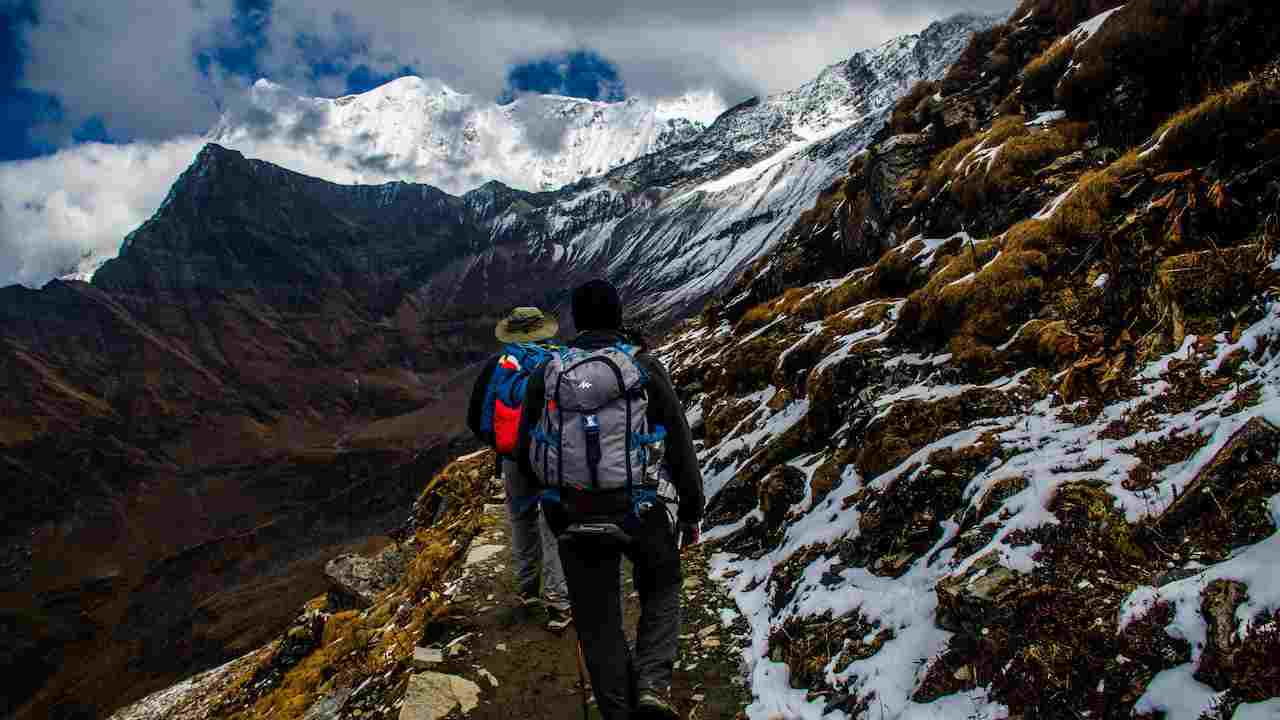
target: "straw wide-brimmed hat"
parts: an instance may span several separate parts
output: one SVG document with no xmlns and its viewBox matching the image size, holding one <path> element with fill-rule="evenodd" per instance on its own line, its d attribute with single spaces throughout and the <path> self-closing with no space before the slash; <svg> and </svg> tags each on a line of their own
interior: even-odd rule
<svg viewBox="0 0 1280 720">
<path fill-rule="evenodd" d="M 501 342 L 534 342 L 552 338 L 559 332 L 559 324 L 555 318 L 547 316 L 537 307 L 517 307 L 510 314 L 498 323 L 495 332 L 496 338 Z"/>
</svg>

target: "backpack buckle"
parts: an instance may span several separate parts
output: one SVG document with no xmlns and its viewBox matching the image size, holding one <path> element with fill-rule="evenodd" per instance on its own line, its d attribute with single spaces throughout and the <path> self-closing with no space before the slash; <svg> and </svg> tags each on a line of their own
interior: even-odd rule
<svg viewBox="0 0 1280 720">
<path fill-rule="evenodd" d="M 568 526 L 562 534 L 562 537 L 574 537 L 607 538 L 618 541 L 623 544 L 628 544 L 632 543 L 632 537 L 615 524 L 611 523 L 575 523 Z"/>
</svg>

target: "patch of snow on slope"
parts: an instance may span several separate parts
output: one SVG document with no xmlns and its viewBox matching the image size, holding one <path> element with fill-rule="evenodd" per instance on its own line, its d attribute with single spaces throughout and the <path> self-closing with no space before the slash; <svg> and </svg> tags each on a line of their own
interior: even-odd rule
<svg viewBox="0 0 1280 720">
<path fill-rule="evenodd" d="M 1065 36 L 1065 40 L 1077 42 L 1077 49 L 1088 41 L 1103 25 L 1112 15 L 1124 9 L 1128 5 L 1121 5 L 1110 10 L 1105 11 L 1082 23 Z"/>
<path fill-rule="evenodd" d="M 854 617 L 876 628 L 892 628 L 893 636 L 871 657 L 856 661 L 836 654 L 825 669 L 827 685 L 858 699 L 876 698 L 873 706 L 888 719 L 927 717 L 963 720 L 978 706 L 990 717 L 1005 717 L 1008 710 L 989 700 L 983 688 L 950 695 L 924 706 L 911 700 L 932 659 L 946 647 L 951 635 L 936 625 L 938 581 L 962 577 L 982 558 L 994 555 L 1002 566 L 1024 574 L 1035 571 L 1040 545 L 1013 538 L 1060 521 L 1049 508 L 1060 490 L 1071 483 L 1101 481 L 1130 523 L 1161 514 L 1245 424 L 1257 416 L 1280 425 L 1280 350 L 1280 303 L 1271 303 L 1264 317 L 1231 342 L 1225 334 L 1215 338 L 1216 352 L 1206 358 L 1205 373 L 1213 373 L 1228 357 L 1246 355 L 1241 367 L 1256 379 L 1185 411 L 1171 411 L 1154 418 L 1150 430 L 1113 440 L 1105 430 L 1147 400 L 1171 389 L 1165 376 L 1175 359 L 1187 359 L 1196 346 L 1196 339 L 1135 373 L 1143 390 L 1134 398 L 1110 403 L 1093 420 L 1077 425 L 1053 395 L 1027 406 L 1010 392 L 1009 415 L 973 423 L 922 448 L 869 483 L 847 464 L 835 488 L 815 506 L 807 500 L 786 527 L 780 544 L 756 557 L 722 552 L 713 558 L 711 576 L 726 584 L 751 628 L 751 644 L 744 652 L 755 697 L 747 712 L 749 718 L 848 718 L 802 688 L 792 688 L 789 666 L 769 659 L 770 639 L 790 618 Z M 922 477 L 934 452 L 971 446 L 985 433 L 993 433 L 1003 451 L 963 487 L 964 512 L 976 511 L 1004 481 L 1021 478 L 1027 486 L 983 511 L 1002 522 L 985 546 L 963 558 L 955 557 L 956 521 L 943 521 L 943 535 L 896 580 L 842 564 L 833 544 L 859 536 L 861 519 L 858 505 L 845 502 L 857 493 L 882 491 L 897 481 Z M 1237 612 L 1238 634 L 1256 631 L 1259 621 L 1280 608 L 1280 533 L 1182 580 L 1133 592 L 1116 622 L 1120 628 L 1160 601 L 1176 609 L 1171 634 L 1189 639 L 1197 662 L 1207 633 L 1199 592 L 1215 579 L 1234 579 L 1249 585 L 1248 600 Z M 771 414 L 768 408 L 774 389 L 750 397 L 757 410 L 718 447 L 703 452 L 703 463 L 719 469 L 709 475 L 719 485 L 753 463 L 765 447 L 759 427 L 796 423 L 797 402 Z M 1196 718 L 1217 694 L 1193 680 L 1194 663 L 1157 675 L 1137 709 L 1166 712 L 1169 717 Z M 1159 470 L 1148 490 L 1132 491 L 1124 487 L 1138 446 L 1188 432 L 1206 435 L 1207 445 L 1187 460 Z M 883 395 L 875 404 L 881 409 L 900 403 L 957 396 L 977 388 L 933 381 L 930 376 Z M 727 537 L 763 517 L 759 507 L 728 527 L 708 530 L 715 537 Z M 1007 392 L 1023 383 L 1027 371 L 982 387 L 986 391 Z M 936 367 L 938 359 L 898 356 L 884 366 Z M 1242 393 L 1258 392 L 1258 403 L 1242 413 L 1234 405 Z M 808 563 L 796 569 L 787 563 L 807 550 L 817 550 Z M 1272 520 L 1280 528 L 1280 495 L 1267 503 Z M 776 592 L 785 575 L 793 578 L 786 594 Z M 821 462 L 820 454 L 793 462 L 810 466 Z M 828 352 L 841 353 L 837 343 Z"/>
<path fill-rule="evenodd" d="M 1217 580 L 1237 581 L 1248 587 L 1247 600 L 1236 610 L 1237 636 L 1243 637 L 1257 630 L 1263 617 L 1280 609 L 1280 505 L 1280 494 L 1269 499 L 1268 508 L 1276 533 L 1261 542 L 1238 550 L 1228 559 L 1189 577 L 1155 588 L 1148 586 L 1140 587 L 1131 593 L 1121 609 L 1120 631 L 1159 605 L 1167 604 L 1174 609 L 1174 618 L 1166 630 L 1171 637 L 1185 639 L 1192 648 L 1192 662 L 1164 672 L 1153 681 L 1136 708 L 1137 712 L 1163 710 L 1172 718 L 1196 718 L 1217 695 L 1193 679 L 1208 640 L 1208 625 L 1201 612 L 1203 590 Z"/>
</svg>

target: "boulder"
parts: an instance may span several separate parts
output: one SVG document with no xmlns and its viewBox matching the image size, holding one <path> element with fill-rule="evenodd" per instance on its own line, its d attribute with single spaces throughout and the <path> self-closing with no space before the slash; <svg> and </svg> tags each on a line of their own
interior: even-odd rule
<svg viewBox="0 0 1280 720">
<path fill-rule="evenodd" d="M 1183 525 L 1193 517 L 1207 508 L 1213 507 L 1214 499 L 1209 491 L 1217 489 L 1228 490 L 1254 465 L 1271 461 L 1280 451 L 1280 430 L 1262 417 L 1254 417 L 1238 430 L 1213 458 L 1187 485 L 1172 504 L 1158 519 L 1158 526 L 1164 532 Z"/>
<path fill-rule="evenodd" d="M 364 608 L 373 604 L 381 593 L 394 585 L 403 574 L 407 565 L 407 556 L 398 546 L 392 545 L 371 558 L 353 554 L 338 556 L 325 565 L 325 574 L 331 585 L 330 591 L 340 605 Z"/>
<path fill-rule="evenodd" d="M 478 706 L 481 689 L 477 684 L 461 677 L 432 672 L 425 672 L 411 676 L 404 698 L 404 702 L 399 716 L 400 720 L 439 720 L 447 716 L 457 708 L 464 715 Z"/>
<path fill-rule="evenodd" d="M 1225 690 L 1231 687 L 1235 666 L 1235 655 L 1240 646 L 1237 630 L 1236 612 L 1248 597 L 1248 586 L 1236 581 L 1219 580 L 1211 584 L 1202 594 L 1203 600 L 1201 610 L 1208 624 L 1207 642 L 1195 675 L 1196 679 L 1218 690 Z"/>
<path fill-rule="evenodd" d="M 1009 610 L 1004 606 L 1017 592 L 1023 576 L 1017 571 L 1000 564 L 998 553 L 992 552 L 979 559 L 962 575 L 945 577 L 936 587 L 939 602 L 938 623 L 943 628 L 957 632 L 978 633 L 981 628 L 999 621 Z"/>
<path fill-rule="evenodd" d="M 315 702 L 304 714 L 303 720 L 336 720 L 352 693 L 352 688 L 348 687 L 325 695 Z"/>
</svg>

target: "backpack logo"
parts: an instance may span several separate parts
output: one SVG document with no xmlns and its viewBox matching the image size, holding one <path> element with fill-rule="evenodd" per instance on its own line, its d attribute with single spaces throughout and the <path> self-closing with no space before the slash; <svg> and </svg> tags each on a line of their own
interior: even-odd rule
<svg viewBox="0 0 1280 720">
<path fill-rule="evenodd" d="M 554 357 L 544 371 L 544 409 L 537 427 L 532 429 L 529 460 L 542 486 L 587 491 L 629 490 L 643 485 L 648 471 L 645 439 L 648 435 L 647 396 L 642 390 L 647 378 L 629 346 L 612 346 L 596 349 L 573 349 Z"/>
</svg>

